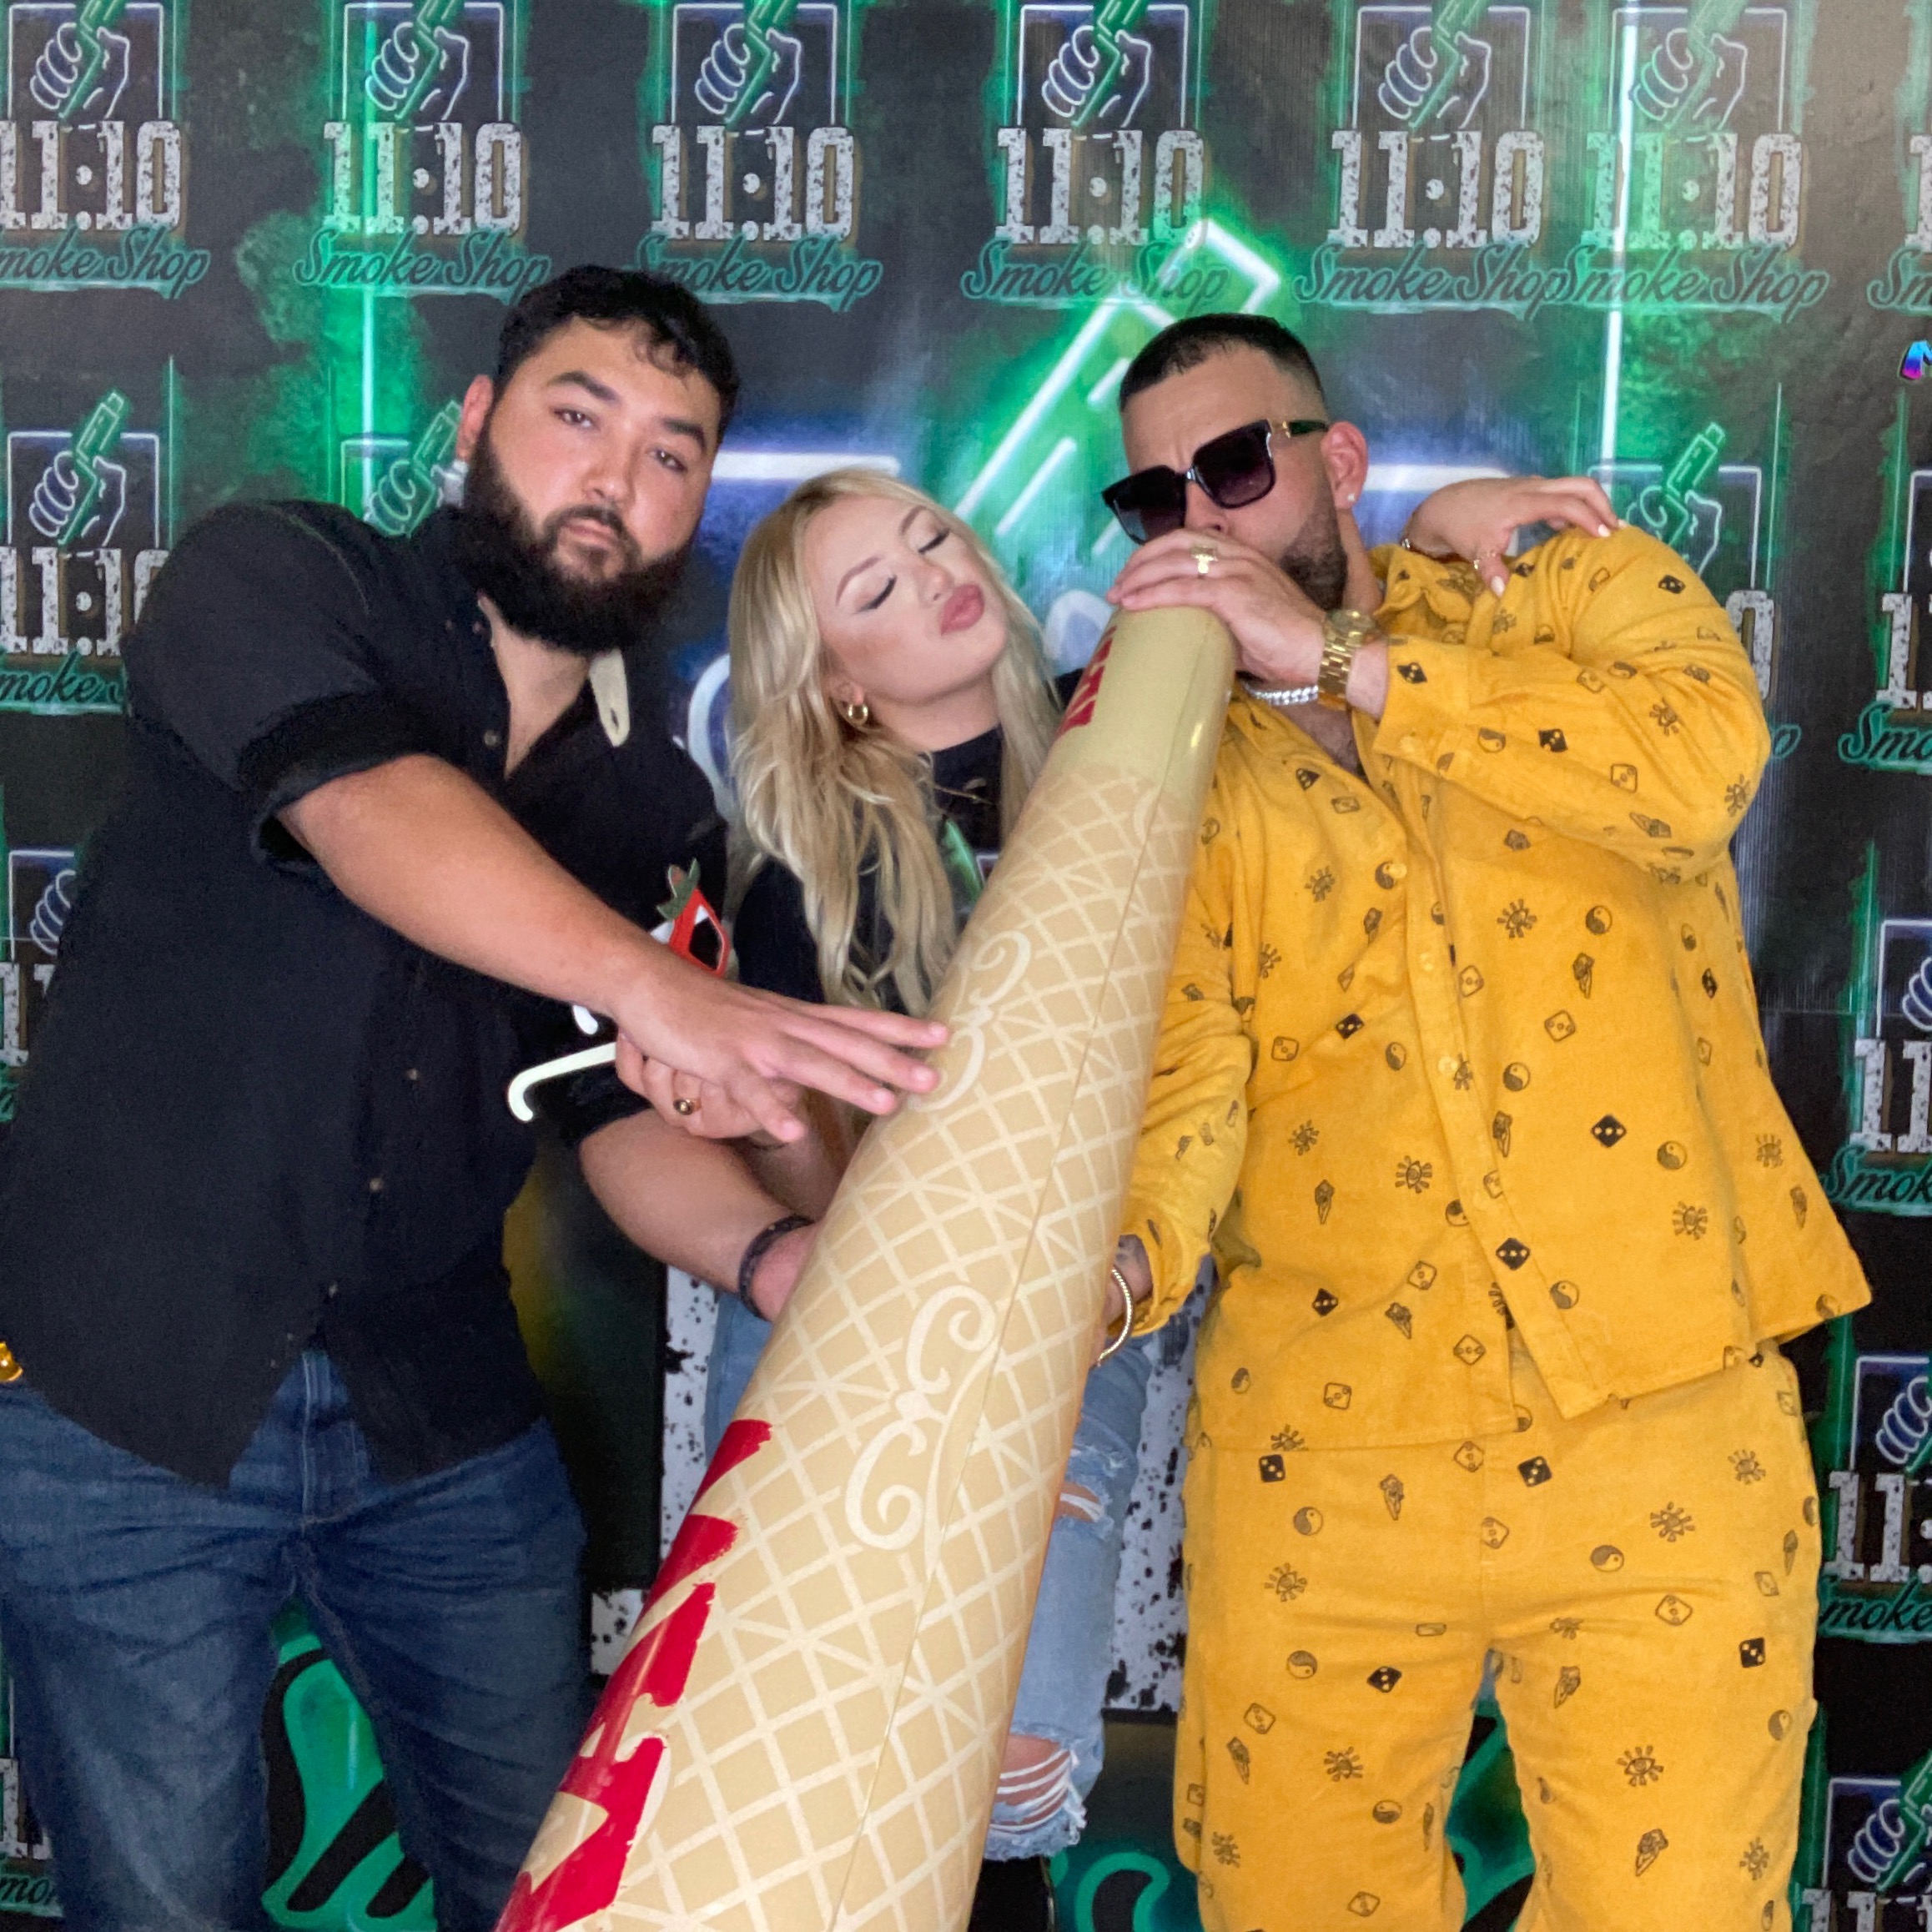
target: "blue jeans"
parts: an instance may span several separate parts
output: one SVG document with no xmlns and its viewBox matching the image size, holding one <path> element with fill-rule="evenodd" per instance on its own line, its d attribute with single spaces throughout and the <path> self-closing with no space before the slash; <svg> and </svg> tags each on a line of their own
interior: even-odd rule
<svg viewBox="0 0 1932 1932">
<path fill-rule="evenodd" d="M 13 1678 L 27 1784 L 52 1842 L 56 1886 L 69 1924 L 93 1932 L 228 1932 L 269 1925 L 261 1902 L 267 1844 L 261 1717 L 276 1661 L 270 1622 L 292 1593 L 303 1597 L 319 1637 L 370 1715 L 391 1788 L 403 1848 L 431 1874 L 440 1932 L 489 1932 L 576 1744 L 589 1709 L 578 1574 L 581 1526 L 547 1426 L 433 1476 L 391 1486 L 377 1479 L 340 1381 L 325 1355 L 311 1351 L 291 1371 L 225 1490 L 199 1486 L 103 1441 L 50 1408 L 24 1381 L 0 1387 L 0 1637 Z"/>
<path fill-rule="evenodd" d="M 1090 1372 L 1063 1486 L 1063 1512 L 1054 1523 L 1011 1728 L 1014 1735 L 1039 1738 L 1058 1748 L 1056 1759 L 1029 1781 L 1002 1780 L 986 1839 L 989 1859 L 1013 1859 L 1054 1853 L 1077 1842 L 1084 1824 L 1084 1804 L 1101 1768 L 1104 1739 L 1102 1713 L 1111 1664 L 1114 1598 L 1120 1567 L 1123 1526 L 1136 1473 L 1140 1426 L 1153 1358 L 1144 1337 L 1129 1344 Z M 735 1294 L 722 1293 L 707 1382 L 705 1431 L 707 1458 L 732 1418 L 772 1329 Z"/>
</svg>

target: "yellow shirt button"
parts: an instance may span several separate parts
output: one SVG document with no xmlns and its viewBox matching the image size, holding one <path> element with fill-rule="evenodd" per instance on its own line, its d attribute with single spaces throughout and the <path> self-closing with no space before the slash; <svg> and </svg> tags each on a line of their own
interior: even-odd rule
<svg viewBox="0 0 1932 1932">
<path fill-rule="evenodd" d="M 1455 1057 L 1446 1055 L 1440 1057 L 1437 1063 L 1439 1072 L 1446 1075 L 1453 1075 L 1457 1070 L 1458 1063 Z"/>
<path fill-rule="evenodd" d="M 1407 868 L 1405 862 L 1398 860 L 1390 863 L 1386 868 L 1392 879 L 1399 881 L 1406 877 Z"/>
<path fill-rule="evenodd" d="M 1421 749 L 1419 739 L 1412 733 L 1404 735 L 1401 741 L 1401 747 L 1406 753 L 1412 755 L 1417 754 Z"/>
</svg>

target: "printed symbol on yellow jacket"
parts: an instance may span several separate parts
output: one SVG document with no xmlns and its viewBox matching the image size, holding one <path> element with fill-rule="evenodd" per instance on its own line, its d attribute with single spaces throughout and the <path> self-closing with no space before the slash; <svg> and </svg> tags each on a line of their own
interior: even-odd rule
<svg viewBox="0 0 1932 1932">
<path fill-rule="evenodd" d="M 1552 1633 L 1566 1639 L 1573 1640 L 1579 1635 L 1582 1626 L 1582 1619 L 1576 1617 L 1558 1617 L 1552 1620 L 1549 1626 Z"/>
<path fill-rule="evenodd" d="M 1668 1844 L 1668 1837 L 1660 1828 L 1644 1832 L 1637 1848 L 1635 1867 L 1636 1874 L 1640 1876 L 1653 1864 Z"/>
<path fill-rule="evenodd" d="M 1358 1779 L 1363 1776 L 1363 1769 L 1358 1754 L 1351 1748 L 1330 1752 L 1325 1754 L 1324 1763 L 1327 1775 L 1334 1781 L 1340 1782 Z"/>
<path fill-rule="evenodd" d="M 1559 1042 L 1572 1038 L 1577 1029 L 1572 1016 L 1566 1010 L 1559 1010 L 1544 1021 L 1544 1029 L 1552 1039 Z"/>
<path fill-rule="evenodd" d="M 1306 888 L 1317 903 L 1323 902 L 1332 890 L 1336 883 L 1336 876 L 1331 868 L 1323 865 L 1311 873 L 1306 882 Z"/>
<path fill-rule="evenodd" d="M 1350 1013 L 1336 1023 L 1336 1030 L 1343 1039 L 1350 1039 L 1362 1029 L 1364 1023 L 1358 1014 Z M 1345 977 L 1352 979 L 1351 970 Z"/>
<path fill-rule="evenodd" d="M 1708 1231 L 1710 1220 L 1708 1210 L 1699 1205 L 1679 1202 L 1673 1211 L 1672 1225 L 1673 1233 L 1693 1240 L 1701 1240 Z"/>
<path fill-rule="evenodd" d="M 1551 1285 L 1549 1291 L 1552 1301 L 1559 1310 L 1567 1311 L 1575 1307 L 1580 1300 L 1580 1291 L 1575 1283 L 1566 1280 L 1558 1280 Z"/>
<path fill-rule="evenodd" d="M 1741 1483 L 1753 1483 L 1763 1480 L 1767 1472 L 1757 1454 L 1749 1449 L 1742 1449 L 1731 1453 L 1729 1459 L 1736 1480 Z"/>
<path fill-rule="evenodd" d="M 1526 936 L 1537 923 L 1537 916 L 1522 898 L 1512 901 L 1497 916 L 1497 922 L 1504 929 L 1507 937 L 1513 940 Z"/>
<path fill-rule="evenodd" d="M 1379 1896 L 1366 1890 L 1357 1892 L 1349 1901 L 1348 1908 L 1351 1912 L 1365 1919 L 1372 1915 L 1379 1908 L 1381 1901 Z"/>
<path fill-rule="evenodd" d="M 1673 1544 L 1683 1536 L 1694 1531 L 1696 1527 L 1693 1517 L 1671 1501 L 1651 1514 L 1649 1519 L 1651 1527 L 1665 1541 Z"/>
<path fill-rule="evenodd" d="M 1385 1061 L 1392 1071 L 1401 1071 L 1406 1065 L 1407 1058 L 1406 1049 L 1398 1043 L 1391 1043 L 1385 1049 Z"/>
<path fill-rule="evenodd" d="M 1622 1570 L 1625 1561 L 1624 1553 L 1616 1546 L 1606 1543 L 1596 1547 L 1591 1552 L 1589 1560 L 1593 1567 L 1601 1572 L 1612 1572 Z"/>
<path fill-rule="evenodd" d="M 1431 1287 L 1437 1278 L 1438 1271 L 1434 1265 L 1426 1261 L 1418 1261 L 1405 1278 L 1408 1285 L 1416 1290 L 1426 1291 Z"/>
<path fill-rule="evenodd" d="M 1311 1506 L 1305 1506 L 1296 1512 L 1292 1519 L 1293 1526 L 1298 1533 L 1310 1537 L 1318 1534 L 1323 1527 L 1324 1518 L 1321 1511 Z"/>
<path fill-rule="evenodd" d="M 1417 1194 L 1426 1191 L 1432 1183 L 1433 1165 L 1408 1155 L 1398 1158 L 1395 1171 L 1395 1185 Z"/>
<path fill-rule="evenodd" d="M 1792 1572 L 1800 1547 L 1800 1540 L 1794 1530 L 1786 1533 L 1783 1542 L 1783 1552 L 1787 1576 Z"/>
<path fill-rule="evenodd" d="M 1396 1668 L 1384 1664 L 1370 1673 L 1366 1680 L 1371 1687 L 1385 1694 L 1391 1693 L 1400 1681 L 1403 1673 Z"/>
<path fill-rule="evenodd" d="M 1384 1799 L 1376 1802 L 1371 1809 L 1371 1816 L 1376 1823 L 1386 1825 L 1398 1822 L 1403 1814 L 1403 1807 L 1397 1802 L 1391 1799 Z"/>
<path fill-rule="evenodd" d="M 1318 1668 L 1317 1660 L 1312 1653 L 1305 1650 L 1298 1650 L 1290 1654 L 1286 1663 L 1287 1673 L 1293 1678 L 1304 1681 L 1316 1674 Z"/>
<path fill-rule="evenodd" d="M 1320 1132 L 1311 1121 L 1305 1121 L 1295 1129 L 1290 1137 L 1291 1145 L 1297 1155 L 1304 1155 L 1313 1148 L 1320 1140 Z M 1287 1058 L 1292 1055 L 1280 1056 Z"/>
<path fill-rule="evenodd" d="M 1232 1834 L 1218 1833 L 1211 1835 L 1210 1843 L 1214 1855 L 1219 1863 L 1230 1867 L 1239 1868 L 1240 1862 L 1240 1855 L 1237 1842 Z"/>
<path fill-rule="evenodd" d="M 1404 1485 L 1398 1476 L 1391 1473 L 1381 1478 L 1379 1487 L 1391 1520 L 1399 1520 L 1406 1492 Z"/>
<path fill-rule="evenodd" d="M 1227 1741 L 1227 1749 L 1237 1774 L 1244 1785 L 1250 1781 L 1251 1761 L 1248 1748 L 1243 1741 L 1237 1738 L 1231 1738 Z"/>
<path fill-rule="evenodd" d="M 1270 1045 L 1270 1058 L 1278 1062 L 1291 1062 L 1299 1055 L 1300 1042 L 1288 1036 L 1275 1036 Z"/>
<path fill-rule="evenodd" d="M 1761 1880 L 1771 1864 L 1771 1854 L 1760 1839 L 1754 1838 L 1748 1846 L 1738 1861 L 1740 1868 L 1745 1869 L 1753 1881 Z"/>
<path fill-rule="evenodd" d="M 1759 1135 L 1756 1140 L 1756 1157 L 1759 1164 L 1768 1169 L 1782 1165 L 1784 1158 L 1781 1137 L 1773 1135 Z"/>
<path fill-rule="evenodd" d="M 1512 1062 L 1505 1066 L 1502 1074 L 1503 1084 L 1512 1093 L 1523 1091 L 1530 1085 L 1532 1077 L 1531 1069 L 1522 1062 Z"/>
<path fill-rule="evenodd" d="M 1689 1620 L 1693 1613 L 1693 1606 L 1673 1593 L 1667 1593 L 1656 1606 L 1654 1613 L 1658 1619 L 1674 1628 L 1680 1627 Z"/>
<path fill-rule="evenodd" d="M 1499 752 L 1506 747 L 1507 740 L 1503 733 L 1489 727 L 1481 727 L 1477 733 L 1479 744 L 1487 752 Z"/>
<path fill-rule="evenodd" d="M 1577 1691 L 1581 1683 L 1581 1672 L 1578 1667 L 1572 1665 L 1563 1665 L 1559 1670 L 1555 1688 L 1553 1702 L 1555 1708 L 1560 1708 Z"/>
<path fill-rule="evenodd" d="M 1497 1257 L 1502 1260 L 1506 1267 L 1513 1271 L 1521 1269 L 1530 1257 L 1531 1250 L 1523 1242 L 1513 1236 L 1507 1240 L 1496 1249 Z"/>
<path fill-rule="evenodd" d="M 1332 1183 L 1324 1179 L 1314 1190 L 1314 1198 L 1320 1223 L 1326 1225 L 1336 1195 Z"/>
<path fill-rule="evenodd" d="M 1618 1762 L 1632 1786 L 1643 1787 L 1662 1778 L 1665 1767 L 1657 1759 L 1652 1745 L 1639 1745 L 1628 1749 L 1619 1757 Z"/>
<path fill-rule="evenodd" d="M 1439 1622 L 1425 1622 L 1415 1625 L 1416 1636 L 1426 1638 L 1436 1638 L 1446 1634 L 1447 1624 Z"/>
<path fill-rule="evenodd" d="M 1770 1572 L 1760 1570 L 1755 1572 L 1754 1579 L 1760 1593 L 1768 1597 L 1775 1597 L 1780 1594 L 1779 1587 L 1776 1578 Z"/>
<path fill-rule="evenodd" d="M 1538 736 L 1541 747 L 1555 753 L 1567 752 L 1567 747 L 1565 734 L 1558 728 L 1540 730 Z"/>
<path fill-rule="evenodd" d="M 1607 1114 L 1593 1123 L 1589 1130 L 1592 1137 L 1605 1149 L 1613 1148 L 1625 1137 L 1628 1130 L 1623 1123 L 1613 1115 Z"/>
<path fill-rule="evenodd" d="M 1804 1225 L 1808 1214 L 1808 1197 L 1805 1190 L 1800 1187 L 1794 1187 L 1790 1190 L 1789 1197 L 1798 1225 L 1801 1230 Z"/>
<path fill-rule="evenodd" d="M 1235 1393 L 1245 1393 L 1252 1384 L 1250 1371 L 1244 1366 L 1236 1370 L 1230 1379 L 1230 1386 Z"/>
<path fill-rule="evenodd" d="M 1675 709 L 1667 701 L 1660 701 L 1651 707 L 1648 714 L 1667 737 L 1672 735 L 1680 727 L 1681 720 Z"/>
<path fill-rule="evenodd" d="M 1668 1170 L 1676 1171 L 1684 1167 L 1688 1160 L 1688 1151 L 1682 1144 L 1668 1140 L 1659 1145 L 1657 1153 L 1658 1164 Z"/>
<path fill-rule="evenodd" d="M 1465 1227 L 1469 1224 L 1460 1199 L 1450 1200 L 1445 1210 L 1445 1218 L 1451 1226 Z"/>
<path fill-rule="evenodd" d="M 1552 1480 L 1552 1472 L 1546 1458 L 1537 1455 L 1518 1464 L 1519 1472 L 1527 1487 L 1538 1487 Z"/>
<path fill-rule="evenodd" d="M 1487 1354 L 1487 1347 L 1473 1335 L 1465 1334 L 1454 1346 L 1452 1351 L 1467 1366 L 1472 1366 Z"/>
<path fill-rule="evenodd" d="M 1464 997 L 1472 997 L 1482 990 L 1485 984 L 1482 974 L 1475 966 L 1463 968 L 1458 977 L 1458 989 Z"/>
<path fill-rule="evenodd" d="M 1291 1565 L 1285 1562 L 1278 1566 L 1269 1574 L 1265 1587 L 1273 1591 L 1280 1601 L 1285 1602 L 1297 1599 L 1307 1588 L 1307 1579 Z"/>
<path fill-rule="evenodd" d="M 1344 1411 L 1349 1408 L 1352 1399 L 1352 1386 L 1339 1381 L 1331 1381 L 1325 1385 L 1322 1399 L 1325 1406 L 1335 1410 Z"/>
<path fill-rule="evenodd" d="M 1265 1735 L 1272 1728 L 1275 1720 L 1275 1713 L 1256 1703 L 1250 1705 L 1244 1715 L 1244 1722 L 1259 1734 Z"/>
<path fill-rule="evenodd" d="M 1741 777 L 1727 785 L 1724 796 L 1727 810 L 1733 817 L 1742 814 L 1749 803 L 1753 794 L 1752 787 Z"/>
<path fill-rule="evenodd" d="M 1532 843 L 1527 834 L 1520 830 L 1513 828 L 1504 835 L 1503 843 L 1507 849 L 1519 853 L 1529 849 Z"/>
<path fill-rule="evenodd" d="M 1791 1712 L 1781 1708 L 1773 1713 L 1768 1722 L 1768 1729 L 1774 1740 L 1781 1741 L 1792 1731 L 1794 1721 Z"/>
<path fill-rule="evenodd" d="M 1589 998 L 1593 995 L 1593 974 L 1595 962 L 1593 957 L 1587 953 L 1579 953 L 1572 961 L 1571 969 L 1572 977 L 1583 997 Z"/>
<path fill-rule="evenodd" d="M 1633 812 L 1629 814 L 1632 823 L 1648 836 L 1653 838 L 1669 838 L 1672 835 L 1672 828 L 1668 822 L 1639 813 Z"/>
<path fill-rule="evenodd" d="M 1741 1641 L 1738 1647 L 1740 1667 L 1746 1668 L 1758 1668 L 1764 1663 L 1766 1657 L 1766 1643 L 1762 1637 Z"/>
<path fill-rule="evenodd" d="M 1270 1438 L 1270 1447 L 1277 1452 L 1290 1452 L 1303 1448 L 1305 1440 L 1301 1432 L 1291 1426 L 1285 1425 L 1273 1432 Z"/>
<path fill-rule="evenodd" d="M 1259 1459 L 1259 1473 L 1261 1481 L 1265 1483 L 1277 1482 L 1285 1479 L 1285 1461 L 1280 1454 L 1263 1454 Z"/>
<path fill-rule="evenodd" d="M 1511 1533 L 1509 1527 L 1494 1517 L 1485 1517 L 1479 1527 L 1479 1535 L 1485 1547 L 1492 1550 L 1499 1549 L 1507 1540 Z"/>
<path fill-rule="evenodd" d="M 1319 1290 L 1311 1305 L 1317 1316 L 1326 1316 L 1339 1306 L 1339 1300 L 1328 1289 Z"/>
</svg>

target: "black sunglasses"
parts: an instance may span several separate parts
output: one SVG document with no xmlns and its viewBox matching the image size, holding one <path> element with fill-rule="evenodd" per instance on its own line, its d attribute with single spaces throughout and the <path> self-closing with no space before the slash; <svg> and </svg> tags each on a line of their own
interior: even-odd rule
<svg viewBox="0 0 1932 1932">
<path fill-rule="evenodd" d="M 1272 438 L 1278 430 L 1290 439 L 1327 430 L 1328 422 L 1313 418 L 1275 422 L 1264 419 L 1223 434 L 1199 446 L 1186 472 L 1159 465 L 1137 471 L 1104 490 L 1101 496 L 1131 541 L 1139 545 L 1183 526 L 1186 516 L 1186 485 L 1192 480 L 1219 507 L 1233 510 L 1259 501 L 1274 487 L 1276 475 L 1271 451 Z"/>
</svg>

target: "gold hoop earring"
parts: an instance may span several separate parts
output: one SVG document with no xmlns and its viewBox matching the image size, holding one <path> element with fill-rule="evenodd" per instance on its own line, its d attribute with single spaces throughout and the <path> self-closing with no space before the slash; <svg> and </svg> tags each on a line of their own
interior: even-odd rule
<svg viewBox="0 0 1932 1932">
<path fill-rule="evenodd" d="M 871 714 L 868 704 L 863 699 L 841 702 L 838 708 L 846 722 L 855 730 L 863 729 L 869 722 Z"/>
</svg>

